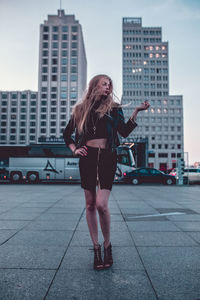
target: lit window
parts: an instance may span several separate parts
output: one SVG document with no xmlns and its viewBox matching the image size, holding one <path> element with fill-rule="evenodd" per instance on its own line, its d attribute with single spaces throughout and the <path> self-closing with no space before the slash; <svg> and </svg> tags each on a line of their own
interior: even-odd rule
<svg viewBox="0 0 200 300">
<path fill-rule="evenodd" d="M 149 50 L 152 51 L 153 50 L 153 46 L 149 46 Z"/>
<path fill-rule="evenodd" d="M 166 47 L 164 46 L 162 46 L 162 50 L 166 50 Z"/>
<path fill-rule="evenodd" d="M 151 52 L 149 55 L 150 58 L 153 58 L 153 54 Z"/>
</svg>

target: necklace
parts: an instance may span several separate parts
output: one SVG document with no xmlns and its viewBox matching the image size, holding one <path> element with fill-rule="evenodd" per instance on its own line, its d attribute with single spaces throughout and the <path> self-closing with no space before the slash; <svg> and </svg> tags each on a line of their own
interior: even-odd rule
<svg viewBox="0 0 200 300">
<path fill-rule="evenodd" d="M 97 122 L 94 122 L 93 115 L 92 113 L 91 115 L 92 122 L 93 128 L 92 126 L 93 131 L 93 135 L 97 134 L 96 133 L 96 127 L 98 120 L 98 115 L 96 121 Z"/>
</svg>

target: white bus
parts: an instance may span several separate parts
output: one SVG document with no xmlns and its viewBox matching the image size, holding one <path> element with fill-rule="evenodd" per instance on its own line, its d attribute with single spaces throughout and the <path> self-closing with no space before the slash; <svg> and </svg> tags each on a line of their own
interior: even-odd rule
<svg viewBox="0 0 200 300">
<path fill-rule="evenodd" d="M 13 183 L 30 182 L 28 183 L 51 182 L 80 182 L 79 165 L 79 157 L 73 157 L 71 150 L 64 144 L 33 144 L 25 147 L 15 146 L 10 146 L 10 151 L 7 149 L 8 163 L 8 178 Z M 123 174 L 128 171 L 135 169 L 135 161 L 131 147 L 132 146 L 119 146 L 117 149 L 117 168 L 115 176 L 115 182 L 123 181 Z M 0 148 L 0 161 L 1 159 L 2 147 Z"/>
</svg>

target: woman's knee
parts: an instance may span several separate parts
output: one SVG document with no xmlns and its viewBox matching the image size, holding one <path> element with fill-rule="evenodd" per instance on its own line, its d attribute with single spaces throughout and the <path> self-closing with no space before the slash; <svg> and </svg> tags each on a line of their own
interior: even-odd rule
<svg viewBox="0 0 200 300">
<path fill-rule="evenodd" d="M 107 214 L 109 212 L 108 207 L 108 206 L 101 203 L 97 203 L 97 209 L 100 214 Z"/>
<path fill-rule="evenodd" d="M 86 210 L 89 211 L 95 211 L 96 210 L 96 206 L 95 202 L 93 203 L 87 203 L 86 206 Z"/>
</svg>

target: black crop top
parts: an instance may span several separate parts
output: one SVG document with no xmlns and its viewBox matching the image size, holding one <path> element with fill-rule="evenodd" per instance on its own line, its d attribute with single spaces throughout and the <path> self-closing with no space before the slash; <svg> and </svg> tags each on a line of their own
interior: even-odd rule
<svg viewBox="0 0 200 300">
<path fill-rule="evenodd" d="M 88 128 L 86 136 L 86 140 L 89 140 L 103 138 L 107 138 L 108 136 L 106 125 L 106 121 L 107 117 L 105 114 L 102 118 L 99 118 L 98 113 L 95 113 L 93 110 L 90 114 L 88 122 L 87 127 Z"/>
</svg>

